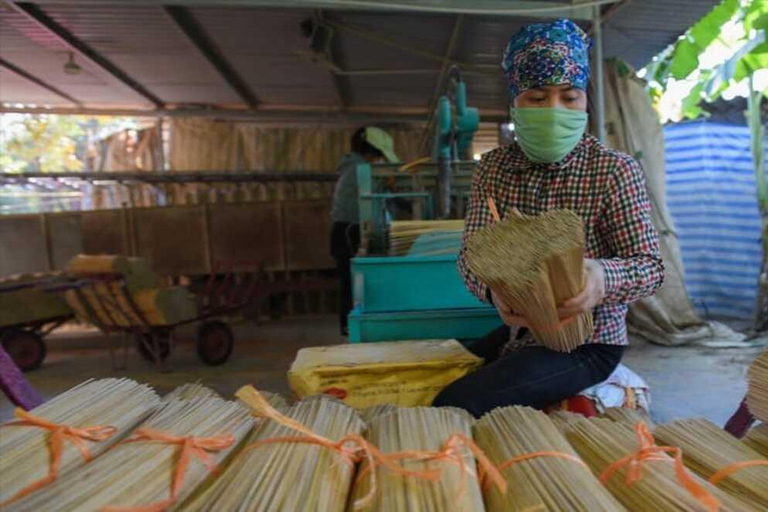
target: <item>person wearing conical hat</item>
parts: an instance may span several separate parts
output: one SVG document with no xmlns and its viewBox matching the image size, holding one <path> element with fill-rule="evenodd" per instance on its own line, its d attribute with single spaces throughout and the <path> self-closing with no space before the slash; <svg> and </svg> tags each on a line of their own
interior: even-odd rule
<svg viewBox="0 0 768 512">
<path fill-rule="evenodd" d="M 463 244 L 457 266 L 469 290 L 482 300 L 493 303 L 505 324 L 469 349 L 487 360 L 483 367 L 448 386 L 435 398 L 435 405 L 462 407 L 478 417 L 497 406 L 524 405 L 544 409 L 605 380 L 616 368 L 628 343 L 626 320 L 629 303 L 653 294 L 662 285 L 664 273 L 657 234 L 650 220 L 650 206 L 640 165 L 630 156 L 611 149 L 586 132 L 590 38 L 575 24 L 565 18 L 553 22 L 528 25 L 512 36 L 503 56 L 502 67 L 507 77 L 516 142 L 485 153 L 474 176 L 465 223 L 464 240 L 494 220 L 485 196 L 490 194 L 500 213 L 516 210 L 532 216 L 551 209 L 566 208 L 580 215 L 586 236 L 585 287 L 580 294 L 559 306 L 558 313 L 562 321 L 592 310 L 594 318 L 594 334 L 572 353 L 556 352 L 537 344 L 526 328 L 527 320 L 514 312 L 498 295 L 468 270 Z"/>
<path fill-rule="evenodd" d="M 342 335 L 347 336 L 347 317 L 353 306 L 351 278 L 351 260 L 356 254 L 360 246 L 359 203 L 356 169 L 359 163 L 400 162 L 394 151 L 394 143 L 392 137 L 381 128 L 369 126 L 357 129 L 351 138 L 351 151 L 342 158 L 337 168 L 339 176 L 335 187 L 331 213 L 332 220 L 331 241 L 331 253 L 336 262 L 341 285 L 339 297 L 339 322 Z"/>
</svg>

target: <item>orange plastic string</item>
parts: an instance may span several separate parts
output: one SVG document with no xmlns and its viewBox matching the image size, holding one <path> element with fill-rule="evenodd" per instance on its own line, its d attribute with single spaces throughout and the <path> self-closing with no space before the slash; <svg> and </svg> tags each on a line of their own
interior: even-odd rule
<svg viewBox="0 0 768 512">
<path fill-rule="evenodd" d="M 150 429 L 140 429 L 124 443 L 143 442 L 148 442 L 173 445 L 177 445 L 181 447 L 180 455 L 176 463 L 172 480 L 170 498 L 147 506 L 127 507 L 107 506 L 102 510 L 112 512 L 160 512 L 167 508 L 176 501 L 189 465 L 193 457 L 199 458 L 208 468 L 212 473 L 216 473 L 218 469 L 215 463 L 210 457 L 209 452 L 218 452 L 232 446 L 236 440 L 230 434 L 210 437 L 178 436 L 161 431 Z"/>
<path fill-rule="evenodd" d="M 49 484 L 58 478 L 65 441 L 68 441 L 79 450 L 83 458 L 88 463 L 92 458 L 85 441 L 100 442 L 109 438 L 118 430 L 113 426 L 96 426 L 85 428 L 76 428 L 55 423 L 40 417 L 35 416 L 20 408 L 15 408 L 15 415 L 18 419 L 2 425 L 2 427 L 17 426 L 25 426 L 39 428 L 50 431 L 47 441 L 50 458 L 48 475 L 34 482 L 20 490 L 13 496 L 4 502 L 0 504 L 1 508 Z"/>
<path fill-rule="evenodd" d="M 301 443 L 321 446 L 339 453 L 351 466 L 364 460 L 368 464 L 359 471 L 355 484 L 369 474 L 369 492 L 354 502 L 354 508 L 366 507 L 372 501 L 377 489 L 376 472 L 372 470 L 380 466 L 395 474 L 434 481 L 440 478 L 443 469 L 410 470 L 400 465 L 399 461 L 408 459 L 424 461 L 443 460 L 457 463 L 462 470 L 462 482 L 465 482 L 467 472 L 471 471 L 459 450 L 463 446 L 467 448 L 476 456 L 482 476 L 486 474 L 506 493 L 506 482 L 490 461 L 472 440 L 460 434 L 456 434 L 450 437 L 439 451 L 405 451 L 385 454 L 365 439 L 357 434 L 350 434 L 336 442 L 315 433 L 299 422 L 282 414 L 276 410 L 251 386 L 246 386 L 237 391 L 236 396 L 254 409 L 256 415 L 268 418 L 282 425 L 298 431 L 303 436 L 286 436 L 267 439 L 251 444 L 246 450 L 255 449 L 268 444 L 285 443 Z M 465 492 L 465 485 L 462 485 L 461 495 Z"/>
<path fill-rule="evenodd" d="M 539 458 L 543 458 L 550 457 L 570 460 L 579 464 L 586 468 L 589 467 L 578 457 L 568 453 L 553 451 L 537 451 L 513 457 L 499 464 L 496 468 L 499 472 L 503 471 L 518 463 Z"/>
<path fill-rule="evenodd" d="M 709 482 L 715 485 L 732 474 L 743 469 L 761 466 L 768 466 L 768 460 L 753 460 L 749 461 L 743 461 L 730 464 L 721 469 L 709 478 Z"/>
<path fill-rule="evenodd" d="M 720 506 L 719 500 L 696 481 L 689 473 L 683 464 L 682 451 L 679 447 L 665 446 L 657 446 L 649 428 L 642 422 L 637 422 L 635 429 L 639 446 L 638 450 L 625 456 L 608 466 L 600 475 L 600 480 L 604 483 L 608 482 L 620 469 L 625 468 L 625 485 L 632 485 L 643 478 L 643 463 L 653 461 L 671 461 L 667 454 L 672 454 L 677 479 L 694 497 L 698 501 L 712 512 L 719 510 Z"/>
</svg>

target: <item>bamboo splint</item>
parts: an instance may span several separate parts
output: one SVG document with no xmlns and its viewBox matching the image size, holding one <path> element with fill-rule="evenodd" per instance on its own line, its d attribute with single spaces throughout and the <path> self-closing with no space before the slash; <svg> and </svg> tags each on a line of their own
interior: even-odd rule
<svg viewBox="0 0 768 512">
<path fill-rule="evenodd" d="M 768 458 L 768 423 L 763 423 L 749 430 L 742 441 L 751 448 L 762 455 L 763 457 Z"/>
<path fill-rule="evenodd" d="M 474 426 L 475 440 L 497 467 L 504 468 L 502 473 L 509 485 L 508 493 L 504 495 L 496 489 L 486 489 L 487 510 L 494 512 L 545 510 L 592 511 L 620 511 L 624 509 L 602 485 L 580 458 L 552 422 L 544 413 L 525 407 L 505 407 L 496 409 L 482 417 Z"/>
<path fill-rule="evenodd" d="M 764 422 L 768 422 L 768 351 L 764 351 L 753 363 L 748 370 L 748 389 L 746 401 L 749 411 L 756 417 Z"/>
<path fill-rule="evenodd" d="M 87 381 L 61 394 L 27 413 L 17 409 L 17 419 L 0 426 L 0 504 L 44 488 L 60 476 L 69 474 L 116 443 L 153 411 L 161 403 L 158 395 L 148 386 L 126 379 L 104 379 Z M 77 444 L 82 444 L 86 451 L 79 450 Z"/>
<path fill-rule="evenodd" d="M 514 312 L 526 318 L 531 324 L 531 330 L 536 340 L 551 349 L 563 352 L 569 352 L 581 345 L 593 332 L 592 314 L 588 312 L 568 322 L 560 322 L 556 306 L 580 293 L 583 286 L 585 240 L 582 221 L 574 212 L 562 210 L 549 210 L 538 216 L 514 214 L 503 220 L 480 230 L 468 239 L 466 247 L 467 262 L 472 273 L 498 293 Z"/>
<path fill-rule="evenodd" d="M 389 254 L 398 256 L 407 254 L 417 239 L 423 235 L 442 233 L 448 234 L 453 233 L 461 233 L 464 228 L 464 220 L 425 220 L 421 221 L 396 221 L 391 223 L 389 227 Z"/>
<path fill-rule="evenodd" d="M 625 423 L 602 418 L 587 419 L 582 417 L 556 421 L 557 425 L 577 452 L 627 510 L 635 512 L 661 511 L 692 511 L 703 512 L 756 510 L 750 506 L 725 493 L 684 467 L 679 449 L 656 442 L 647 427 L 642 423 L 635 425 L 634 429 Z"/>
<path fill-rule="evenodd" d="M 191 497 L 180 509 L 187 511 L 294 511 L 341 512 L 345 508 L 354 472 L 354 464 L 338 450 L 317 443 L 320 438 L 338 441 L 351 434 L 360 435 L 365 426 L 353 409 L 330 397 L 312 397 L 295 404 L 286 411 L 285 416 L 314 433 L 315 437 L 311 439 L 304 432 L 271 420 L 260 423 L 248 437 L 243 449 L 223 471 L 220 477 Z M 252 396 L 240 391 L 236 395 L 258 411 L 265 412 L 263 403 L 254 403 Z"/>
<path fill-rule="evenodd" d="M 8 510 L 29 512 L 45 510 L 88 512 L 167 510 L 186 497 L 215 471 L 218 464 L 243 440 L 253 424 L 253 419 L 245 408 L 236 403 L 210 397 L 168 401 L 125 440 L 80 470 L 72 472 L 38 493 L 16 503 Z"/>
<path fill-rule="evenodd" d="M 762 510 L 768 510 L 768 460 L 725 431 L 705 419 L 687 419 L 674 421 L 657 427 L 654 433 L 661 442 L 682 448 L 686 465 L 698 474 L 714 483 L 721 489 Z"/>
<path fill-rule="evenodd" d="M 417 511 L 424 512 L 439 512 L 450 510 L 469 512 L 483 511 L 484 507 L 475 458 L 472 451 L 471 431 L 472 417 L 466 413 L 461 413 L 449 408 L 413 407 L 397 409 L 373 418 L 369 426 L 365 438 L 386 456 L 398 453 L 408 453 L 412 455 L 398 461 L 396 470 L 381 465 L 374 469 L 373 479 L 369 477 L 370 467 L 365 461 L 361 465 L 353 493 L 355 500 L 361 500 L 370 493 L 374 481 L 376 486 L 370 505 L 362 510 L 397 512 Z"/>
</svg>

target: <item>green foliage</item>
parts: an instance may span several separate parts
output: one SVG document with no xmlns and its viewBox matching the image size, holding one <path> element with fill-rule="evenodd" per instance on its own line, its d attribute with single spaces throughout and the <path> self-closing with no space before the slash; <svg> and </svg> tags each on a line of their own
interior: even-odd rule
<svg viewBox="0 0 768 512">
<path fill-rule="evenodd" d="M 689 119 L 694 119 L 702 115 L 703 111 L 700 105 L 705 84 L 701 82 L 694 87 L 689 96 L 684 99 L 682 105 L 684 116 Z"/>
<path fill-rule="evenodd" d="M 672 58 L 669 70 L 674 79 L 682 79 L 688 76 L 699 67 L 699 57 L 714 40 L 720 35 L 721 27 L 735 15 L 740 6 L 739 0 L 724 0 L 686 32 L 676 46 L 672 54 Z"/>
</svg>

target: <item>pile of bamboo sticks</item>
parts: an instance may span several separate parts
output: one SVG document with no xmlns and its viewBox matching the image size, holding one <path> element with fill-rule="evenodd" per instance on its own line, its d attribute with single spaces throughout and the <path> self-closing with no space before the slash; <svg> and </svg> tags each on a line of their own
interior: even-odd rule
<svg viewBox="0 0 768 512">
<path fill-rule="evenodd" d="M 675 451 L 658 447 L 648 432 L 637 426 L 635 431 L 627 424 L 603 418 L 586 419 L 582 417 L 556 422 L 572 446 L 595 473 L 600 476 L 607 488 L 627 510 L 645 512 L 651 510 L 706 511 L 717 510 L 742 511 L 753 510 L 738 499 L 728 495 L 675 462 Z M 691 488 L 699 489 L 698 493 L 691 492 Z"/>
<path fill-rule="evenodd" d="M 768 510 L 768 461 L 757 452 L 715 425 L 705 419 L 687 419 L 674 421 L 657 427 L 654 432 L 659 441 L 682 449 L 686 465 L 699 475 L 715 483 L 720 488 L 760 510 Z M 763 465 L 750 465 L 761 460 Z"/>
<path fill-rule="evenodd" d="M 395 256 L 407 255 L 415 242 L 424 235 L 436 237 L 435 242 L 428 252 L 420 255 L 456 254 L 460 245 L 460 236 L 464 227 L 464 220 L 421 220 L 417 221 L 396 221 L 391 223 L 389 227 L 389 254 Z"/>
<path fill-rule="evenodd" d="M 761 354 L 753 363 L 748 370 L 748 389 L 746 401 L 749 411 L 763 422 L 768 422 L 768 351 Z"/>
<path fill-rule="evenodd" d="M 749 430 L 743 440 L 745 444 L 755 451 L 759 453 L 768 460 L 768 423 L 763 423 Z"/>
<path fill-rule="evenodd" d="M 85 464 L 87 459 L 77 445 L 82 443 L 89 457 L 96 457 L 126 436 L 132 429 L 149 415 L 160 403 L 158 395 L 149 387 L 127 379 L 104 379 L 87 381 L 61 394 L 24 415 L 16 420 L 3 424 L 0 429 L 0 504 L 18 496 L 32 485 L 50 483 L 55 460 L 59 458 L 57 475 L 67 475 Z M 57 425 L 81 430 L 77 432 L 56 430 Z M 60 453 L 58 458 L 54 452 L 57 448 L 54 444 L 60 444 Z"/>
<path fill-rule="evenodd" d="M 550 419 L 543 413 L 527 407 L 506 407 L 495 409 L 478 420 L 474 427 L 475 437 L 479 445 L 498 467 L 509 466 L 502 472 L 509 485 L 509 493 L 503 494 L 496 489 L 486 490 L 486 501 L 489 511 L 565 510 L 572 511 L 620 511 L 624 508 L 613 498 L 589 470 Z"/>
<path fill-rule="evenodd" d="M 589 311 L 563 325 L 557 314 L 557 306 L 580 293 L 583 287 L 585 241 L 582 221 L 578 215 L 568 210 L 549 210 L 538 216 L 514 214 L 503 220 L 480 230 L 468 239 L 466 247 L 467 262 L 471 272 L 497 293 L 515 313 L 524 316 L 531 324 L 531 330 L 536 340 L 551 349 L 567 353 L 583 344 L 593 331 L 592 315 Z"/>
</svg>

